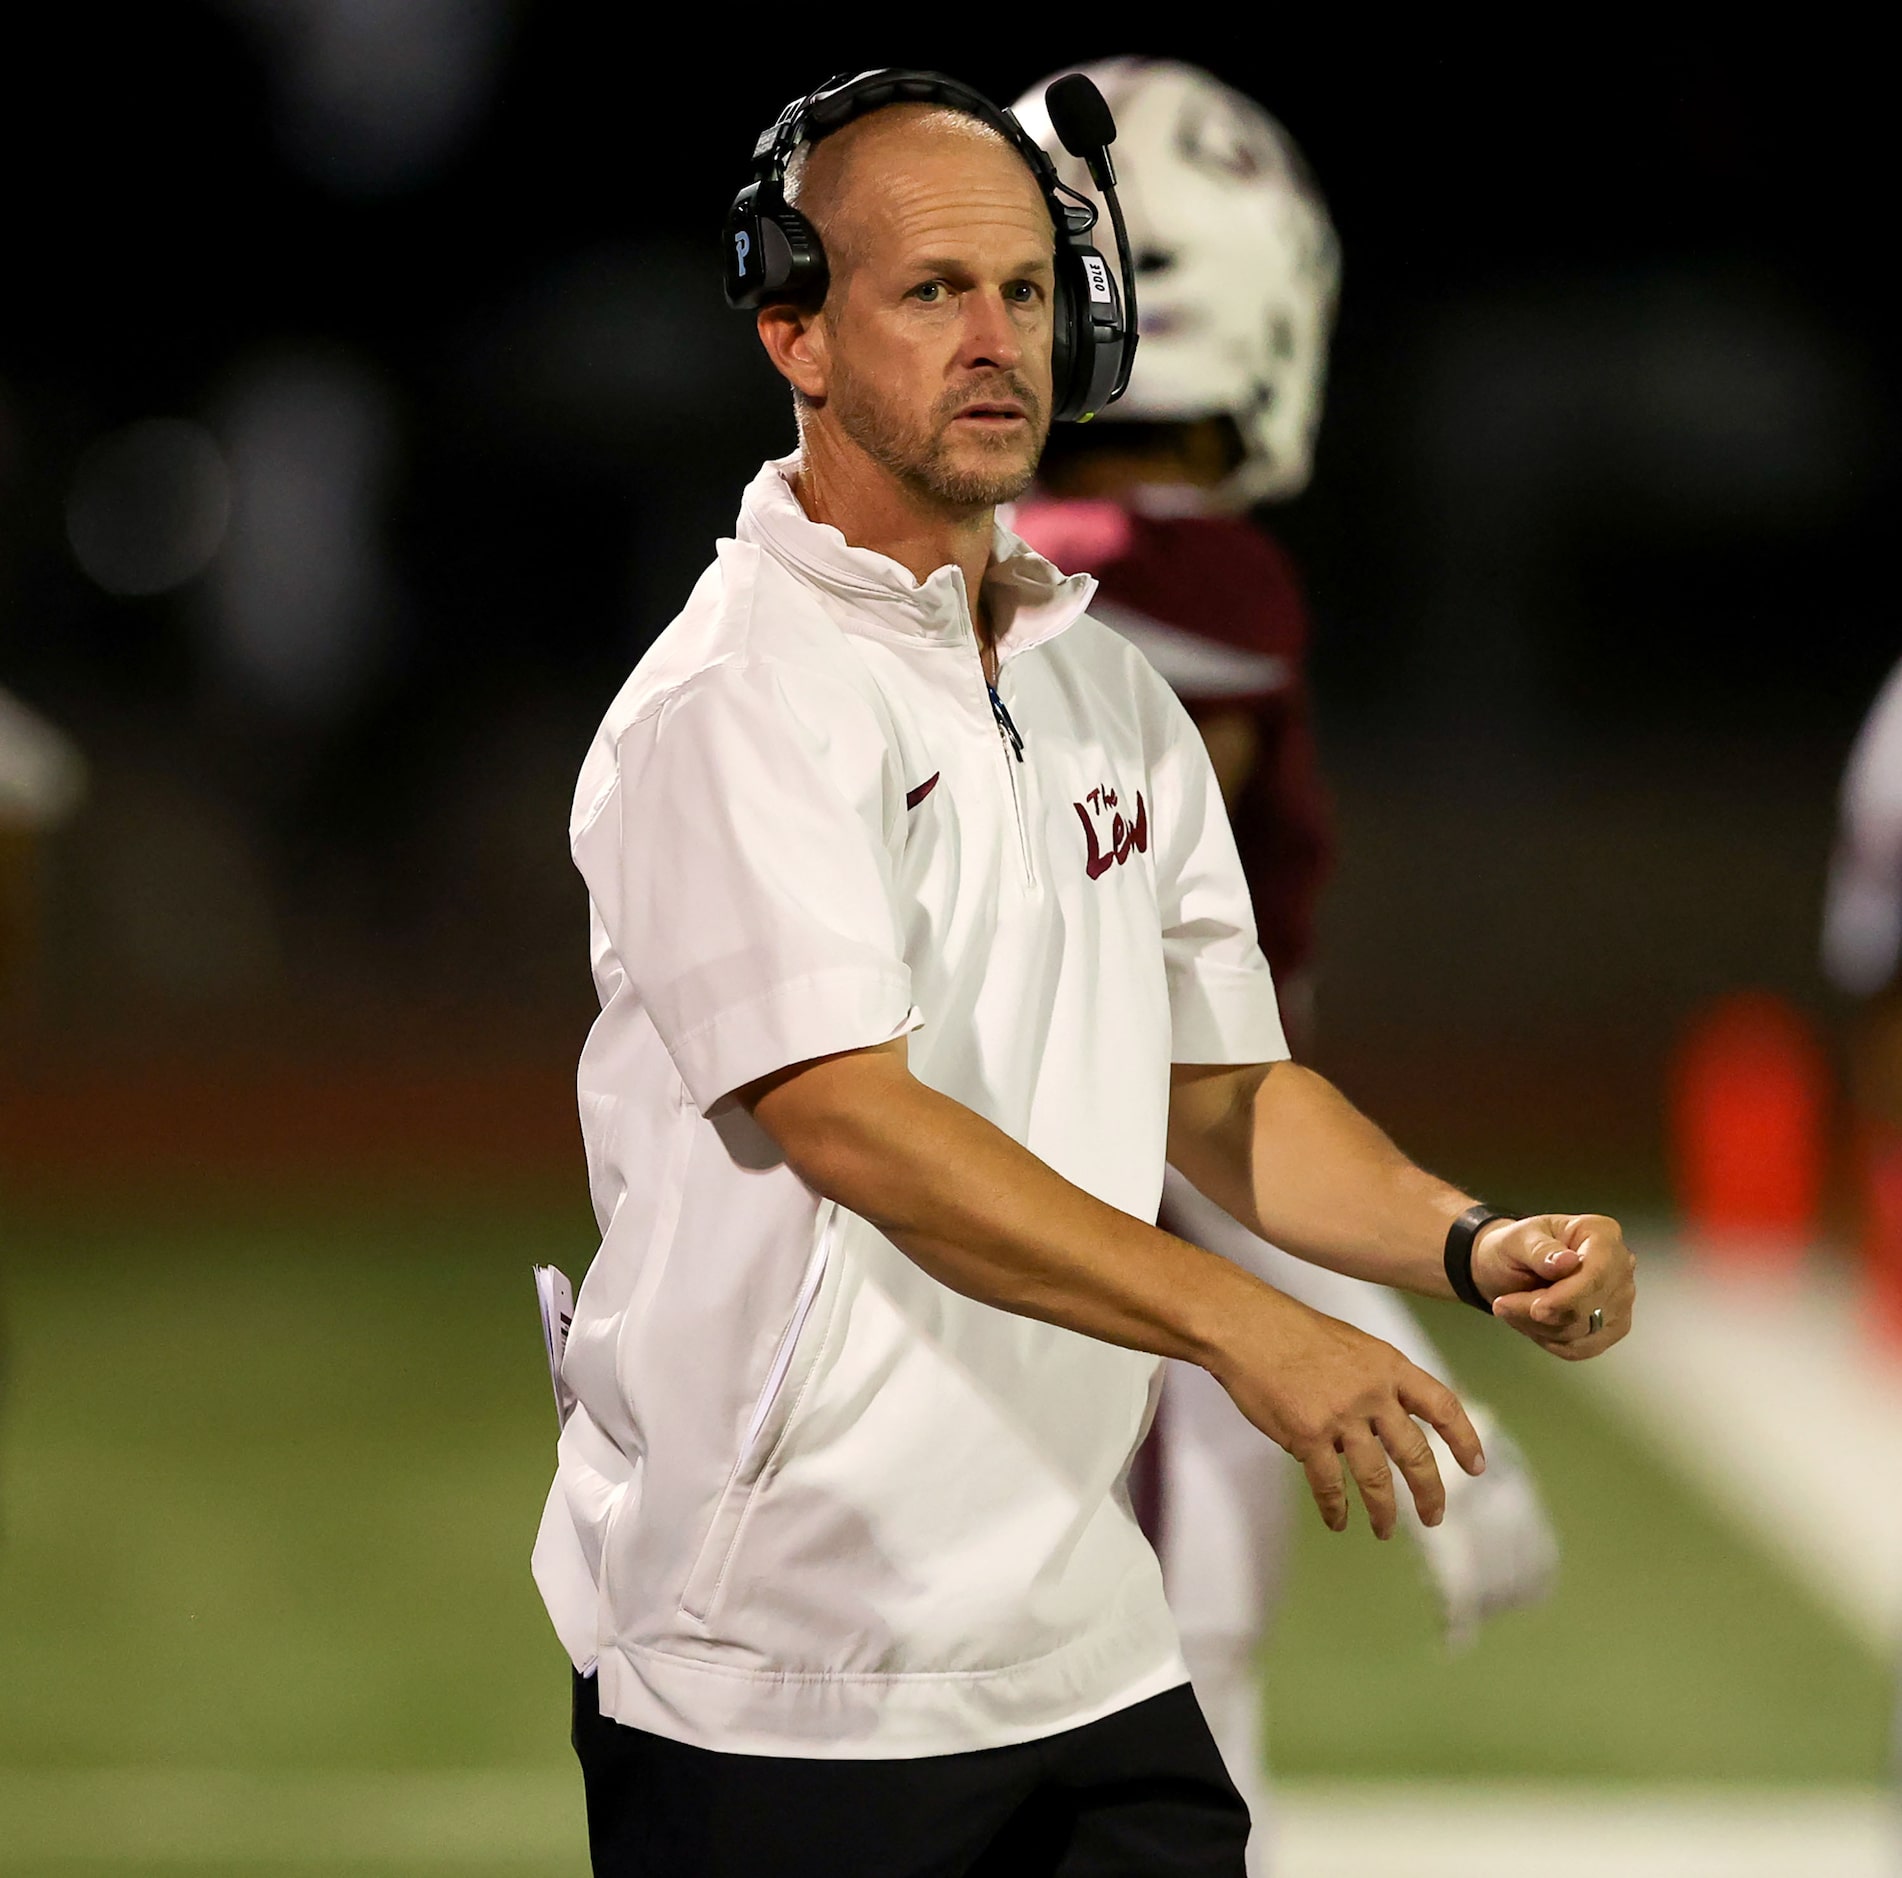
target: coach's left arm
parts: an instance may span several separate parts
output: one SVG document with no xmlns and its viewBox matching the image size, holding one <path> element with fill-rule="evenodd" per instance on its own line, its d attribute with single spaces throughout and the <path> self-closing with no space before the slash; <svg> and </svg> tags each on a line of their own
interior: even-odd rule
<svg viewBox="0 0 1902 1878">
<path fill-rule="evenodd" d="M 1169 1160 L 1204 1195 L 1270 1242 L 1313 1264 L 1428 1297 L 1453 1297 L 1443 1262 L 1447 1230 L 1474 1198 L 1415 1165 L 1323 1077 L 1292 1062 L 1243 1066 L 1177 1065 L 1173 1071 L 1169 1128 Z M 1628 1334 L 1635 1296 L 1635 1262 L 1617 1222 L 1603 1215 L 1554 1213 L 1489 1224 L 1474 1241 L 1471 1275 L 1495 1315 L 1554 1354 L 1572 1360 L 1598 1355 Z"/>
</svg>

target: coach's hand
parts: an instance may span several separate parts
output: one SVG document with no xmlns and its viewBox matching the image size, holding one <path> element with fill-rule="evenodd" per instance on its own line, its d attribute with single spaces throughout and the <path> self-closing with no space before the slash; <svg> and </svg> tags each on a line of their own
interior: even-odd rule
<svg viewBox="0 0 1902 1878">
<path fill-rule="evenodd" d="M 1598 1215 L 1538 1215 L 1486 1227 L 1475 1242 L 1472 1265 L 1473 1279 L 1497 1316 L 1553 1354 L 1570 1361 L 1599 1355 L 1622 1339 L 1630 1330 L 1635 1296 L 1635 1260 L 1615 1219 Z M 1599 1329 L 1592 1329 L 1592 1312 L 1602 1312 Z"/>
<path fill-rule="evenodd" d="M 1445 1513 L 1445 1491 L 1430 1445 L 1414 1417 L 1433 1425 L 1468 1474 L 1479 1474 L 1486 1461 L 1467 1413 L 1449 1388 L 1378 1339 L 1264 1286 L 1257 1315 L 1235 1327 L 1230 1354 L 1209 1365 L 1245 1415 L 1302 1464 L 1317 1506 L 1330 1529 L 1341 1532 L 1348 1525 L 1349 1501 L 1343 1472 L 1352 1473 L 1377 1538 L 1390 1537 L 1398 1521 L 1393 1468 L 1403 1474 L 1424 1525 L 1437 1526 Z"/>
</svg>

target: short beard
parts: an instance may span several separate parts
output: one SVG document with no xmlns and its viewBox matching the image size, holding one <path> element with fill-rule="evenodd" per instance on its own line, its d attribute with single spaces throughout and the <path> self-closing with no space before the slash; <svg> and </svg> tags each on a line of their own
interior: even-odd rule
<svg viewBox="0 0 1902 1878">
<path fill-rule="evenodd" d="M 912 492 L 945 509 L 964 512 L 993 508 L 1021 497 L 1033 482 L 1048 429 L 1040 402 L 1027 384 L 1008 371 L 946 393 L 923 421 L 913 424 L 848 372 L 840 372 L 835 361 L 833 382 L 827 400 L 844 435 Z M 946 430 L 959 411 L 987 396 L 1012 398 L 1025 409 L 1035 446 L 1023 457 L 1019 438 L 987 440 L 987 447 L 1010 451 L 1013 461 L 963 468 L 950 461 Z"/>
</svg>

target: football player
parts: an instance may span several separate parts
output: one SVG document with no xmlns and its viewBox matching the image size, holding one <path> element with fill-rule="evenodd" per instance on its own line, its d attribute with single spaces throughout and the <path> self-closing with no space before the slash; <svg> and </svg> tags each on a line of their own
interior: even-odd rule
<svg viewBox="0 0 1902 1878">
<path fill-rule="evenodd" d="M 84 765 L 72 743 L 4 690 L 0 690 L 0 1038 L 12 1003 L 24 985 L 36 934 L 36 844 L 43 832 L 64 819 L 76 805 L 84 788 Z M 0 1394 L 4 1393 L 7 1371 L 7 1339 L 4 1300 L 0 1298 Z"/>
<path fill-rule="evenodd" d="M 1822 940 L 1825 975 L 1854 1002 L 1850 1088 L 1861 1234 L 1871 1319 L 1892 1348 L 1902 1347 L 1902 662 L 1890 672 L 1855 741 L 1842 783 L 1838 834 L 1828 880 Z M 1902 1787 L 1902 1701 L 1898 1701 L 1892 1744 L 1892 1773 Z"/>
<path fill-rule="evenodd" d="M 1015 529 L 1066 571 L 1089 570 L 1102 583 L 1091 615 L 1131 637 L 1174 688 L 1201 728 L 1234 823 L 1264 947 L 1291 1021 L 1308 1011 L 1314 904 L 1329 866 L 1331 831 L 1310 728 L 1304 664 L 1310 626 L 1297 571 L 1263 519 L 1263 506 L 1296 497 L 1309 482 L 1339 278 L 1339 247 L 1324 201 L 1287 132 L 1259 106 L 1202 71 L 1176 62 L 1124 59 L 1088 67 L 1116 116 L 1116 163 L 1139 286 L 1141 341 L 1129 393 L 1092 424 L 1053 431 L 1039 496 L 1017 512 Z M 1131 1492 L 1157 1547 L 1199 1701 L 1256 1821 L 1250 1869 L 1265 1870 L 1269 1853 L 1258 1658 L 1280 1594 L 1290 1468 L 1199 1370 L 1170 1363 L 1151 1441 L 1138 1461 Z M 1543 1598 L 1557 1570 L 1555 1539 L 1523 1459 L 1497 1426 L 1476 1412 L 1490 1464 L 1477 1479 L 1447 1466 L 1448 1514 L 1437 1530 L 1408 1522 L 1423 1551 L 1451 1639 L 1463 1642 L 1486 1615 Z M 1171 1171 L 1163 1201 L 1168 1229 L 1237 1260 L 1280 1288 L 1391 1343 L 1433 1374 L 1451 1373 L 1397 1295 L 1292 1259 L 1246 1231 Z M 1060 148 L 1041 105 L 1046 79 L 1015 107 L 1074 188 L 1090 194 L 1088 173 Z"/>
<path fill-rule="evenodd" d="M 84 764 L 70 741 L 8 693 L 0 689 L 0 1015 L 19 990 L 27 970 L 34 932 L 36 846 L 45 832 L 67 817 L 84 791 Z"/>
<path fill-rule="evenodd" d="M 1843 781 L 1838 840 L 1830 873 L 1823 934 L 1823 965 L 1834 986 L 1856 1001 L 1851 1091 L 1858 1135 L 1857 1160 L 1872 1304 L 1886 1335 L 1902 1343 L 1902 664 L 1888 678 L 1856 740 Z"/>
</svg>

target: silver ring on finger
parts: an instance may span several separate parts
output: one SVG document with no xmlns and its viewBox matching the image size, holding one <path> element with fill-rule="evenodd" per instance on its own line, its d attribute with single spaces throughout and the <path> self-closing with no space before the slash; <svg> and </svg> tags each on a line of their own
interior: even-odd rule
<svg viewBox="0 0 1902 1878">
<path fill-rule="evenodd" d="M 1600 1307 L 1592 1309 L 1588 1318 L 1588 1335 L 1596 1335 L 1604 1329 L 1604 1310 Z"/>
</svg>

